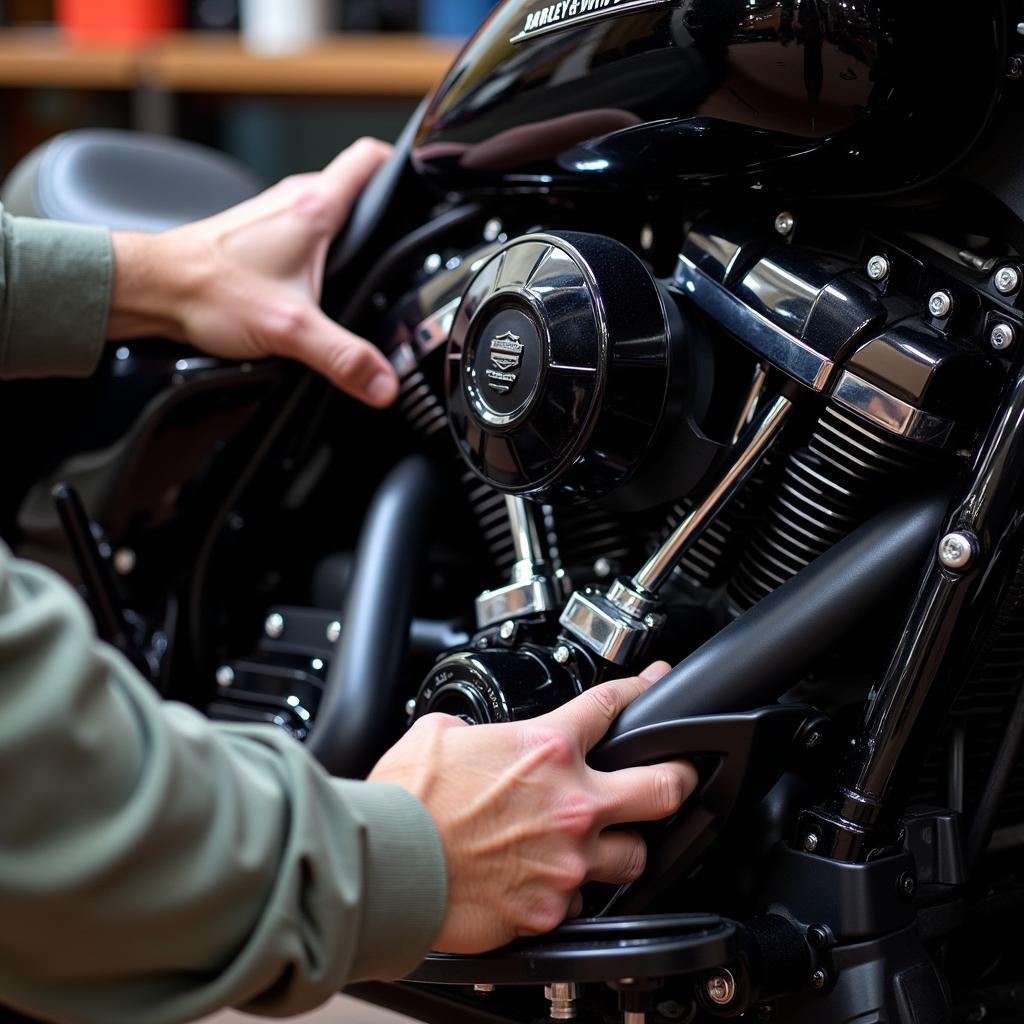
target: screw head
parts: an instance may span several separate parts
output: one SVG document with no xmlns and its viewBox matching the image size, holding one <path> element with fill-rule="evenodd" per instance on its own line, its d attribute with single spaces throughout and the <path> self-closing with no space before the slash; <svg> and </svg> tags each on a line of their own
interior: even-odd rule
<svg viewBox="0 0 1024 1024">
<path fill-rule="evenodd" d="M 869 259 L 866 267 L 866 271 L 869 278 L 874 281 L 882 281 L 888 277 L 891 269 L 889 260 L 884 256 L 879 254 L 873 256 Z"/>
<path fill-rule="evenodd" d="M 783 236 L 787 236 L 792 233 L 795 226 L 795 220 L 793 214 L 787 211 L 783 211 L 776 216 L 774 224 L 776 232 Z"/>
<path fill-rule="evenodd" d="M 407 716 L 411 717 L 415 713 L 416 709 L 417 703 L 416 699 L 409 699 L 405 705 L 405 709 Z"/>
<path fill-rule="evenodd" d="M 805 851 L 811 853 L 816 851 L 820 842 L 820 838 L 818 834 L 814 832 L 809 832 L 804 836 L 802 844 Z"/>
<path fill-rule="evenodd" d="M 336 643 L 340 637 L 342 628 L 340 620 L 333 620 L 327 627 L 325 635 L 328 642 L 332 644 Z"/>
<path fill-rule="evenodd" d="M 221 665 L 216 671 L 215 676 L 217 684 L 223 688 L 229 687 L 233 684 L 235 677 L 234 669 L 227 665 Z"/>
<path fill-rule="evenodd" d="M 265 634 L 272 639 L 277 639 L 282 636 L 285 628 L 285 620 L 281 614 L 276 612 L 269 615 L 265 621 L 264 626 Z"/>
<path fill-rule="evenodd" d="M 426 257 L 423 266 L 424 271 L 428 274 L 434 274 L 440 269 L 443 264 L 442 256 L 437 253 L 432 253 Z"/>
<path fill-rule="evenodd" d="M 1013 343 L 1015 339 L 1015 333 L 1011 325 L 1004 323 L 997 323 L 991 330 L 989 339 L 992 347 L 999 351 L 1007 350 Z"/>
<path fill-rule="evenodd" d="M 967 568 L 973 559 L 976 543 L 973 535 L 965 532 L 954 532 L 943 537 L 939 544 L 938 555 L 940 562 L 945 568 L 955 571 L 961 571 Z"/>
<path fill-rule="evenodd" d="M 824 925 L 817 924 L 809 927 L 807 933 L 807 938 L 810 945 L 815 949 L 822 949 L 828 946 L 830 940 L 830 936 L 828 930 Z"/>
<path fill-rule="evenodd" d="M 563 665 L 569 662 L 571 655 L 570 649 L 565 645 L 560 645 L 555 649 L 553 657 L 556 663 Z"/>
<path fill-rule="evenodd" d="M 502 623 L 499 632 L 500 637 L 505 640 L 511 639 L 515 632 L 515 623 L 510 620 Z"/>
<path fill-rule="evenodd" d="M 1018 268 L 1011 266 L 1003 266 L 996 271 L 993 277 L 993 283 L 996 290 L 1003 295 L 1009 295 L 1017 291 L 1021 284 L 1021 274 Z"/>
<path fill-rule="evenodd" d="M 115 552 L 113 556 L 113 567 L 118 574 L 124 576 L 130 575 L 134 571 L 136 564 L 136 554 L 131 548 L 122 548 Z"/>
<path fill-rule="evenodd" d="M 932 316 L 938 319 L 943 319 L 949 316 L 952 310 L 952 299 L 948 292 L 940 290 L 932 294 L 928 301 L 928 309 Z"/>
<path fill-rule="evenodd" d="M 653 614 L 649 614 L 644 617 L 644 625 L 649 629 L 654 629 L 658 624 L 658 618 Z"/>
<path fill-rule="evenodd" d="M 823 989 L 826 985 L 828 981 L 828 975 L 824 969 L 819 968 L 814 971 L 811 977 L 811 984 L 814 989 L 819 990 Z"/>
<path fill-rule="evenodd" d="M 905 871 L 899 877 L 897 881 L 897 889 L 905 897 L 912 897 L 916 891 L 917 886 L 916 879 L 911 872 Z"/>
<path fill-rule="evenodd" d="M 705 991 L 710 1001 L 717 1006 L 726 1006 L 732 1002 L 736 994 L 736 984 L 733 975 L 727 970 L 723 970 L 711 975 L 706 979 Z"/>
<path fill-rule="evenodd" d="M 597 578 L 602 579 L 609 577 L 612 573 L 613 569 L 611 563 L 607 558 L 601 557 L 594 562 L 593 571 Z"/>
</svg>

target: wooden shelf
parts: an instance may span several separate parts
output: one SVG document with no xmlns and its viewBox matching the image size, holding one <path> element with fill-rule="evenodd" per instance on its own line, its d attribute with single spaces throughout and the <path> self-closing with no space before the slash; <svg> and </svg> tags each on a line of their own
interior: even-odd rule
<svg viewBox="0 0 1024 1024">
<path fill-rule="evenodd" d="M 52 29 L 7 29 L 0 31 L 0 86 L 21 88 L 44 87 L 85 88 L 107 90 L 133 89 L 139 78 L 140 54 L 128 48 L 80 49 L 71 47 Z"/>
<path fill-rule="evenodd" d="M 420 96 L 435 87 L 449 67 L 457 49 L 456 43 L 408 35 L 339 35 L 326 38 L 305 52 L 283 56 L 265 56 L 248 53 L 234 36 L 188 33 L 169 39 L 153 48 L 142 66 L 148 83 L 172 91 L 265 94 L 304 94 L 395 97 Z"/>
<path fill-rule="evenodd" d="M 79 48 L 67 44 L 56 30 L 0 29 L 0 87 L 17 88 L 51 87 L 129 90 L 141 86 L 169 92 L 195 92 L 380 97 L 419 97 L 440 81 L 458 49 L 457 42 L 410 35 L 330 35 L 304 53 L 284 56 L 255 55 L 244 50 L 235 35 L 183 33 L 167 37 L 144 48 Z"/>
</svg>

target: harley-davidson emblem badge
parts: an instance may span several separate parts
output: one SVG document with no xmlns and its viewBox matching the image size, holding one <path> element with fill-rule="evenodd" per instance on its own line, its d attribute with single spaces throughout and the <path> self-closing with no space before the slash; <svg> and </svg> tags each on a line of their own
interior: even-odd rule
<svg viewBox="0 0 1024 1024">
<path fill-rule="evenodd" d="M 503 394 L 508 392 L 518 378 L 518 371 L 521 365 L 524 346 L 519 337 L 509 331 L 495 337 L 490 341 L 490 359 L 494 368 L 485 370 L 489 386 L 495 391 Z"/>
<path fill-rule="evenodd" d="M 663 6 L 675 0 L 562 0 L 554 3 L 546 3 L 527 14 L 522 30 L 509 41 L 514 44 L 522 42 L 532 37 L 601 18 L 627 13 L 646 8 Z"/>
</svg>

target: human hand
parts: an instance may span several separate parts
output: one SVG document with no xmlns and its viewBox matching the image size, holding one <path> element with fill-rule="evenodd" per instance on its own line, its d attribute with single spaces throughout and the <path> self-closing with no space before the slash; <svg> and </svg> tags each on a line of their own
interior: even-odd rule
<svg viewBox="0 0 1024 1024">
<path fill-rule="evenodd" d="M 605 830 L 621 823 L 657 820 L 672 815 L 696 787 L 697 775 L 690 763 L 676 762 L 603 773 L 590 768 L 584 759 L 624 708 L 669 670 L 665 663 L 655 663 L 639 677 L 613 681 L 594 688 L 544 717 L 515 723 L 471 727 L 457 718 L 436 714 L 425 716 L 380 760 L 369 780 L 396 783 L 416 795 L 428 808 L 438 828 L 447 858 L 449 889 L 447 916 L 434 946 L 442 951 L 470 954 L 497 948 L 516 938 L 548 932 L 583 908 L 578 889 L 588 880 L 621 884 L 638 879 L 645 866 L 647 848 L 635 832 Z"/>
<path fill-rule="evenodd" d="M 362 139 L 343 152 L 322 172 L 289 177 L 256 197 L 211 218 L 158 234 L 118 233 L 114 235 L 115 279 L 108 335 L 112 340 L 154 335 L 187 342 L 210 354 L 235 359 L 258 359 L 275 355 L 295 358 L 324 375 L 337 386 L 370 406 L 383 407 L 393 403 L 399 386 L 392 366 L 376 348 L 335 323 L 319 309 L 325 257 L 330 243 L 345 224 L 358 195 L 392 150 L 378 140 Z"/>
</svg>

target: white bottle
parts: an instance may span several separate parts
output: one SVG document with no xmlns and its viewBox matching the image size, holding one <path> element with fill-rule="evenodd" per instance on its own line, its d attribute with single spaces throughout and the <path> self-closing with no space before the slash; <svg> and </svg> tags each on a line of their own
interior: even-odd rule
<svg viewBox="0 0 1024 1024">
<path fill-rule="evenodd" d="M 328 0 L 241 0 L 239 10 L 242 41 L 246 48 L 256 53 L 271 54 L 283 54 L 299 52 L 311 46 L 327 30 Z"/>
</svg>

